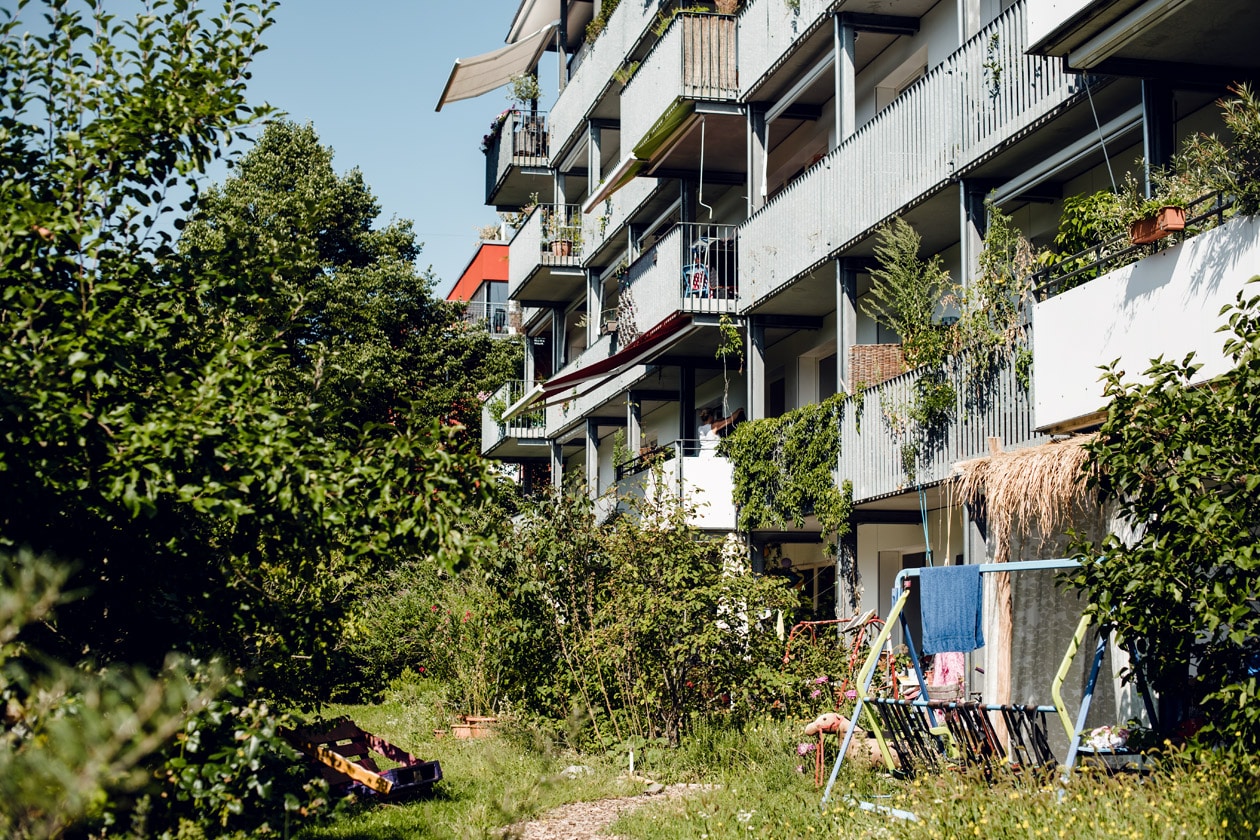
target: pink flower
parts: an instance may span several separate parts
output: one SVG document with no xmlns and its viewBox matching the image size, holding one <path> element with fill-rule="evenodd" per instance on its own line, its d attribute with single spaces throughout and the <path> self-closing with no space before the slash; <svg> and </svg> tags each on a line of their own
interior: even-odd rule
<svg viewBox="0 0 1260 840">
<path fill-rule="evenodd" d="M 857 693 L 855 689 L 850 689 L 845 692 L 845 697 L 848 699 L 856 699 Z"/>
<path fill-rule="evenodd" d="M 798 756 L 804 756 L 812 753 L 816 750 L 817 745 L 813 743 L 798 743 L 796 750 Z"/>
<path fill-rule="evenodd" d="M 813 689 L 810 694 L 811 699 L 816 699 L 823 693 L 818 689 Z"/>
<path fill-rule="evenodd" d="M 817 685 L 825 684 L 829 682 L 829 678 L 825 676 L 820 676 L 813 680 L 814 684 L 819 684 Z"/>
</svg>

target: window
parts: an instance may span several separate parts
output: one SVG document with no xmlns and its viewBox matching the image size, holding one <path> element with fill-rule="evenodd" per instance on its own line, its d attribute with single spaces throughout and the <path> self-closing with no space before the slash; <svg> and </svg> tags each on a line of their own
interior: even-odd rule
<svg viewBox="0 0 1260 840">
<path fill-rule="evenodd" d="M 876 85 L 876 111 L 881 110 L 891 103 L 907 89 L 927 73 L 927 48 L 925 44 Z"/>
</svg>

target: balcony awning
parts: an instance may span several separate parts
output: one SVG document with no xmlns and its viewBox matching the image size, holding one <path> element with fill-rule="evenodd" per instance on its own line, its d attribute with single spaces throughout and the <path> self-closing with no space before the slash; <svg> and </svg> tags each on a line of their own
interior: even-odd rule
<svg viewBox="0 0 1260 840">
<path fill-rule="evenodd" d="M 589 214 L 601 203 L 611 196 L 615 192 L 635 178 L 646 163 L 630 154 L 622 160 L 604 179 L 595 192 L 583 203 L 582 210 L 583 214 Z"/>
<path fill-rule="evenodd" d="M 496 89 L 508 83 L 513 76 L 533 70 L 556 30 L 557 22 L 552 22 L 536 32 L 502 48 L 467 59 L 457 59 L 437 105 L 437 112 L 447 103 L 475 97 Z"/>
<path fill-rule="evenodd" d="M 691 331 L 686 328 L 692 323 L 691 315 L 675 312 L 663 321 L 642 334 L 632 343 L 605 358 L 567 374 L 554 377 L 543 384 L 542 395 L 547 399 L 579 384 L 589 385 L 587 392 L 637 364 L 643 363 L 649 356 L 675 343 Z"/>
<path fill-rule="evenodd" d="M 528 410 L 543 407 L 536 404 L 541 398 L 546 404 L 583 396 L 618 375 L 636 365 L 644 363 L 654 354 L 662 352 L 677 343 L 697 329 L 690 315 L 683 313 L 674 313 L 630 344 L 607 357 L 574 371 L 554 377 L 535 388 L 503 412 L 502 419 L 507 422 Z M 571 389 L 572 393 L 561 393 Z"/>
</svg>

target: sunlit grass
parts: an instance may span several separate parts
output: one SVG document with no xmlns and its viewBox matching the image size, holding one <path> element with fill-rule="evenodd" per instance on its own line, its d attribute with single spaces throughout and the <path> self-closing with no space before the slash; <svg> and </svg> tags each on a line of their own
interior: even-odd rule
<svg viewBox="0 0 1260 840">
<path fill-rule="evenodd" d="M 981 774 L 951 771 L 906 782 L 862 769 L 842 768 L 829 806 L 820 807 L 821 793 L 814 787 L 811 758 L 797 756 L 798 725 L 767 721 L 738 728 L 719 724 L 696 726 L 678 749 L 642 745 L 636 752 L 636 771 L 657 781 L 697 783 L 686 796 L 655 801 L 621 817 L 605 832 L 643 840 L 830 837 L 851 838 L 1105 838 L 1132 840 L 1260 837 L 1260 773 L 1246 762 L 1174 756 L 1151 772 L 1110 775 L 1096 769 L 1080 773 L 1064 788 L 1053 773 L 1040 778 L 1000 776 L 990 784 Z M 433 737 L 444 718 L 424 698 L 403 692 L 376 706 L 332 707 L 330 714 L 350 714 L 358 723 L 425 758 L 441 760 L 445 777 L 434 796 L 399 804 L 363 803 L 337 816 L 329 825 L 304 829 L 301 839 L 371 840 L 400 837 L 457 838 L 493 836 L 502 827 L 569 802 L 641 793 L 644 785 L 621 778 L 629 763 L 624 749 L 597 756 L 558 752 L 518 731 L 490 739 L 462 741 Z M 898 820 L 854 808 L 858 799 L 912 812 L 919 822 Z M 560 771 L 575 763 L 592 772 L 568 779 Z"/>
</svg>

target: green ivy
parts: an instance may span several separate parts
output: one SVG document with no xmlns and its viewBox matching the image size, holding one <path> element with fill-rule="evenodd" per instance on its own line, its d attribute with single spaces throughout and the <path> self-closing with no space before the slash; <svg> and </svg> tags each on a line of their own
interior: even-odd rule
<svg viewBox="0 0 1260 840">
<path fill-rule="evenodd" d="M 730 459 L 734 469 L 734 499 L 739 512 L 738 527 L 745 531 L 763 528 L 783 528 L 789 523 L 801 528 L 807 515 L 816 514 L 831 551 L 830 540 L 849 533 L 852 495 L 837 486 L 835 477 L 840 451 L 839 429 L 842 407 L 847 395 L 837 394 L 820 403 L 805 406 L 778 417 L 752 421 L 737 425 L 721 443 L 719 453 Z"/>
</svg>

